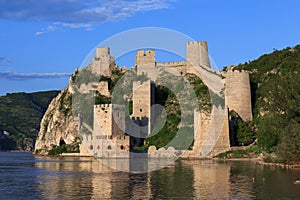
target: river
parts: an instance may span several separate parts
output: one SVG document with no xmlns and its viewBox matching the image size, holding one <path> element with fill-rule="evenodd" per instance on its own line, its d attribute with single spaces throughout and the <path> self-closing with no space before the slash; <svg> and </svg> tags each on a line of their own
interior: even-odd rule
<svg viewBox="0 0 300 200">
<path fill-rule="evenodd" d="M 276 167 L 263 166 L 259 165 L 252 161 L 223 161 L 201 160 L 178 160 L 171 165 L 162 169 L 148 173 L 138 174 L 116 171 L 109 168 L 103 165 L 98 161 L 92 158 L 82 157 L 43 157 L 33 156 L 29 153 L 4 152 L 0 152 L 0 199 L 123 199 L 217 199 L 300 199 L 300 185 L 292 184 L 296 180 L 300 180 L 300 169 L 289 170 Z"/>
</svg>

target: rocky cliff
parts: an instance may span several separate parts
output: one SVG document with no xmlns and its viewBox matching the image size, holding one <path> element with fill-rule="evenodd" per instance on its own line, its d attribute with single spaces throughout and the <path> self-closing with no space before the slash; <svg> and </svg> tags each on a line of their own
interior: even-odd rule
<svg viewBox="0 0 300 200">
<path fill-rule="evenodd" d="M 67 145 L 76 142 L 76 138 L 78 137 L 78 131 L 76 130 L 75 121 L 72 112 L 72 79 L 70 79 L 69 85 L 59 93 L 57 97 L 53 99 L 48 108 L 41 122 L 37 140 L 35 144 L 35 153 L 42 154 L 47 154 L 49 150 L 51 150 L 55 146 L 61 146 L 65 144 Z"/>
</svg>

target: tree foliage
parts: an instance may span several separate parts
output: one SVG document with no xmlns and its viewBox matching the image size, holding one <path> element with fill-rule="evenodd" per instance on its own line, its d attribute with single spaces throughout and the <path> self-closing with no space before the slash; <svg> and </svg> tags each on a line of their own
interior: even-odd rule
<svg viewBox="0 0 300 200">
<path fill-rule="evenodd" d="M 240 118 L 238 121 L 237 119 L 237 127 L 236 132 L 237 140 L 240 146 L 241 145 L 247 145 L 251 144 L 254 140 L 255 137 L 252 128 L 251 123 L 242 121 Z"/>
<path fill-rule="evenodd" d="M 254 113 L 254 119 L 258 141 L 259 145 L 267 151 L 274 151 L 284 162 L 291 162 L 300 159 L 300 104 L 300 45 L 293 48 L 289 48 L 279 51 L 277 50 L 270 54 L 261 56 L 259 59 L 248 63 L 237 66 L 237 69 L 243 69 L 251 72 L 250 79 L 251 81 L 252 97 Z"/>
<path fill-rule="evenodd" d="M 1 150 L 22 150 L 29 149 L 33 148 L 38 132 L 40 128 L 40 122 L 49 104 L 54 97 L 56 97 L 59 91 L 46 91 L 48 92 L 24 93 L 15 93 L 9 94 L 0 97 L 0 144 Z M 10 135 L 6 137 L 2 137 L 3 131 L 7 131 Z"/>
</svg>

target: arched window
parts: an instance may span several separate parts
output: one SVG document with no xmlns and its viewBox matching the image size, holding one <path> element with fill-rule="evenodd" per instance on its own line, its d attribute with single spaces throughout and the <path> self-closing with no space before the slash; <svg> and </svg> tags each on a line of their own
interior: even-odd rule
<svg viewBox="0 0 300 200">
<path fill-rule="evenodd" d="M 121 150 L 124 150 L 124 146 L 122 144 L 120 147 Z"/>
<path fill-rule="evenodd" d="M 111 150 L 111 145 L 108 145 L 107 149 L 110 150 Z"/>
<path fill-rule="evenodd" d="M 93 145 L 90 145 L 90 150 L 93 150 Z"/>
</svg>

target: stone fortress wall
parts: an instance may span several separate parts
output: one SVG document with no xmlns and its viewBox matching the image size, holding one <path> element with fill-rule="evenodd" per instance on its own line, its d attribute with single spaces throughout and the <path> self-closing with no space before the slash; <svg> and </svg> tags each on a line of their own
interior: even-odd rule
<svg viewBox="0 0 300 200">
<path fill-rule="evenodd" d="M 194 145 L 193 150 L 186 152 L 182 157 L 202 157 L 202 152 L 206 149 L 206 145 L 208 149 L 211 142 L 217 144 L 210 151 L 209 156 L 213 156 L 225 151 L 230 150 L 229 123 L 228 111 L 233 110 L 240 115 L 244 121 L 252 121 L 251 94 L 249 76 L 247 72 L 230 71 L 226 72 L 222 72 L 223 79 L 225 96 L 225 108 L 217 107 L 215 112 L 221 116 L 212 116 L 208 113 L 200 111 L 194 111 Z M 131 120 L 134 124 L 148 126 L 148 134 L 151 133 L 151 122 L 153 114 L 151 108 L 154 102 L 154 89 L 153 85 L 158 76 L 161 69 L 168 68 L 176 71 L 181 74 L 193 73 L 201 78 L 201 76 L 210 77 L 210 85 L 214 85 L 214 78 L 221 78 L 221 73 L 210 68 L 207 43 L 203 41 L 199 42 L 188 42 L 186 48 L 186 61 L 174 62 L 155 62 L 155 50 L 138 50 L 135 64 L 138 74 L 142 74 L 146 75 L 151 79 L 143 83 L 137 81 L 133 83 L 133 113 L 131 116 Z M 94 128 L 94 135 L 93 141 L 94 153 L 105 157 L 124 156 L 124 152 L 117 155 L 117 150 L 128 151 L 133 143 L 129 136 L 124 133 L 125 127 L 121 128 L 122 131 L 118 130 L 114 124 L 112 104 L 108 105 L 99 105 L 95 106 L 94 115 L 94 125 L 96 122 L 99 126 Z M 113 68 L 112 63 L 115 65 L 114 58 L 110 56 L 108 47 L 98 49 L 92 65 L 92 71 L 109 77 Z M 212 122 L 217 127 L 221 127 L 221 132 L 219 138 L 215 138 L 216 132 L 212 127 Z M 96 140 L 102 137 L 109 138 L 109 144 L 103 144 L 99 146 L 99 141 Z M 109 146 L 116 146 L 115 153 L 111 153 Z M 222 111 L 224 114 L 224 108 L 226 111 L 225 121 L 222 120 Z M 120 108 L 117 116 L 125 116 Z M 121 118 L 117 119 L 121 124 L 126 121 Z M 201 69 L 200 71 L 195 68 L 199 66 Z M 222 87 L 218 85 L 218 90 Z"/>
</svg>

